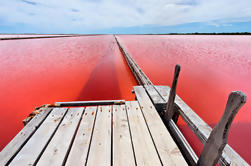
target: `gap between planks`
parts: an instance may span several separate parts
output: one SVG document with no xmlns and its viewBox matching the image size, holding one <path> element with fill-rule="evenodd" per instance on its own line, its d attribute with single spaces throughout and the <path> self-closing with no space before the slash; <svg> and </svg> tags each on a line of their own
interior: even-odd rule
<svg viewBox="0 0 251 166">
<path fill-rule="evenodd" d="M 91 143 L 88 158 L 86 165 L 90 166 L 99 165 L 110 166 L 111 164 L 111 137 L 111 112 L 112 106 L 99 106 L 98 108 L 96 120 Z"/>
<path fill-rule="evenodd" d="M 165 165 L 187 165 L 187 164 L 178 147 L 172 138 L 170 134 L 162 121 L 153 104 L 147 94 L 145 90 L 142 86 L 135 86 L 134 89 L 137 98 L 141 108 L 142 112 L 143 115 L 147 124 L 148 128 L 153 140 L 157 150 L 160 158 L 164 166 Z"/>
<path fill-rule="evenodd" d="M 131 166 L 135 165 L 134 153 L 130 132 L 127 116 L 127 111 L 126 113 L 125 105 L 113 105 L 113 165 L 118 166 Z"/>
<path fill-rule="evenodd" d="M 156 125 L 156 117 L 153 119 L 149 118 L 150 112 L 155 110 L 148 110 L 151 106 L 140 103 L 145 107 L 139 105 L 138 101 L 130 101 L 123 105 L 104 106 L 92 107 L 87 107 L 84 113 L 84 108 L 70 108 L 67 112 L 67 108 L 54 108 L 52 111 L 24 147 L 17 155 L 11 163 L 11 165 L 26 165 L 30 164 L 45 165 L 63 165 L 66 161 L 66 165 L 136 165 L 162 165 L 164 160 L 159 156 L 162 150 L 168 150 L 166 149 L 159 149 L 160 145 L 165 147 L 168 143 L 156 137 L 156 132 L 159 132 Z M 158 124 L 163 122 L 157 118 Z M 30 149 L 33 149 L 32 153 L 30 153 Z M 144 112 L 149 112 L 148 115 Z M 160 136 L 163 135 L 160 131 Z M 149 126 L 150 123 L 153 127 Z"/>
<path fill-rule="evenodd" d="M 81 108 L 69 108 L 69 109 L 62 122 L 59 126 L 56 132 L 46 148 L 41 157 L 36 165 L 39 166 L 48 165 L 46 166 L 53 165 L 63 165 L 68 149 L 70 146 L 73 138 L 81 117 L 84 110 L 84 108 L 79 107 Z"/>
<path fill-rule="evenodd" d="M 0 153 L 0 159 L 1 157 L 0 164 L 1 165 L 7 165 L 15 156 L 22 148 L 25 144 L 35 132 L 43 122 L 49 114 L 53 108 L 46 108 L 38 114 L 22 129 Z"/>
<path fill-rule="evenodd" d="M 64 116 L 67 110 L 67 108 L 54 108 L 47 118 L 45 120 L 33 135 L 15 157 L 10 164 L 10 166 L 14 166 L 19 165 L 21 166 L 26 165 L 33 165 L 38 159 L 40 155 L 46 147 L 55 132 L 57 128 Z"/>
<path fill-rule="evenodd" d="M 78 130 L 76 134 L 75 139 L 72 146 L 70 151 L 66 162 L 66 166 L 72 166 L 70 165 L 78 166 L 85 165 L 87 159 L 91 141 L 92 137 L 93 129 L 95 125 L 95 121 L 97 109 L 96 105 L 92 107 L 88 107 L 86 108 L 81 120 Z"/>
</svg>

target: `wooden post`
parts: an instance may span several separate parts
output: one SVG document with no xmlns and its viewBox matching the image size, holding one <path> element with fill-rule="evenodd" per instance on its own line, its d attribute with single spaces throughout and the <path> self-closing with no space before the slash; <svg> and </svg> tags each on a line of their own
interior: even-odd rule
<svg viewBox="0 0 251 166">
<path fill-rule="evenodd" d="M 180 115 L 179 111 L 177 110 L 179 109 L 177 105 L 174 105 L 173 109 L 173 113 L 174 113 L 172 117 L 172 119 L 176 124 Z"/>
<path fill-rule="evenodd" d="M 243 92 L 239 91 L 233 91 L 229 96 L 225 110 L 225 111 L 221 119 L 217 125 L 210 134 L 210 135 L 205 144 L 202 152 L 200 156 L 198 161 L 197 166 L 215 166 L 217 163 L 227 142 L 227 138 L 229 130 L 229 129 L 234 118 L 238 111 L 241 107 L 246 101 L 246 96 Z"/>
<path fill-rule="evenodd" d="M 180 70 L 180 65 L 176 64 L 178 65 L 175 66 L 174 79 L 172 83 L 172 86 L 169 94 L 169 98 L 167 104 L 165 115 L 165 119 L 168 121 L 173 117 L 174 113 L 174 102 L 176 94 L 176 90 L 178 78 Z"/>
</svg>

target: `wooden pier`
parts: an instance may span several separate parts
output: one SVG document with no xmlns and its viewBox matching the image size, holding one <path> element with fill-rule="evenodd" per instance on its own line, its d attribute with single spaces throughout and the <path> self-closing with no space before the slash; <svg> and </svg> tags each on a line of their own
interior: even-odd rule
<svg viewBox="0 0 251 166">
<path fill-rule="evenodd" d="M 88 165 L 147 165 L 187 165 L 178 147 L 167 130 L 158 113 L 143 87 L 135 87 L 135 91 L 137 95 L 138 100 L 134 101 L 121 101 L 117 102 L 107 101 L 102 101 L 102 105 L 98 105 L 100 101 L 64 103 L 59 103 L 64 105 L 62 108 L 57 102 L 55 107 L 45 107 L 42 112 L 36 115 L 24 128 L 5 148 L 1 153 L 1 164 L 18 165 Z"/>
<path fill-rule="evenodd" d="M 135 101 L 116 100 L 84 101 L 58 102 L 51 104 L 44 105 L 36 109 L 25 121 L 25 126 L 16 136 L 0 153 L 0 166 L 5 165 L 16 166 L 39 165 L 51 165 L 55 166 L 60 165 L 75 166 L 79 165 L 98 166 L 109 166 L 113 165 L 118 166 L 129 166 L 134 165 L 143 166 L 147 165 L 151 166 L 155 165 L 182 166 L 186 165 L 199 166 L 212 166 L 218 163 L 222 166 L 246 166 L 250 165 L 237 154 L 227 143 L 227 135 L 234 117 L 246 100 L 245 94 L 239 91 L 232 92 L 229 97 L 224 114 L 216 127 L 212 129 L 176 94 L 176 90 L 180 68 L 179 64 L 175 67 L 174 80 L 171 88 L 167 86 L 157 86 L 152 83 L 132 58 L 116 37 L 116 40 L 131 70 L 138 82 L 140 86 L 133 86 L 133 92 L 135 95 Z M 178 117 L 182 117 L 187 124 L 204 145 L 203 151 L 200 156 L 196 155 L 191 147 L 176 124 Z"/>
</svg>

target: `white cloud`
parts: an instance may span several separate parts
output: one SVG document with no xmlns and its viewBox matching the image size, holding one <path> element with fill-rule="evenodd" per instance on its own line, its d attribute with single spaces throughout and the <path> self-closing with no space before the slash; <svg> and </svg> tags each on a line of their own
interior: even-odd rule
<svg viewBox="0 0 251 166">
<path fill-rule="evenodd" d="M 251 21 L 251 0 L 184 0 L 59 0 L 9 0 L 0 2 L 0 19 L 1 19 L 10 24 L 20 23 L 42 29 L 58 29 L 63 30 L 83 28 L 86 29 L 99 29 L 117 27 L 123 27 L 149 25 L 157 25 L 164 26 L 195 22 L 209 22 L 209 24 L 214 24 L 214 21 L 217 20 L 217 26 L 221 21 L 225 24 L 238 20 L 242 20 Z"/>
</svg>

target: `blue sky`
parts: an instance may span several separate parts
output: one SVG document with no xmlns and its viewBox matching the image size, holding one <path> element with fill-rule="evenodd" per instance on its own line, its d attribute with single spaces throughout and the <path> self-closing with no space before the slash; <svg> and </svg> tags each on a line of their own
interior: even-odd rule
<svg viewBox="0 0 251 166">
<path fill-rule="evenodd" d="M 174 33 L 205 32 L 251 32 L 251 0 L 163 0 L 59 0 L 2 0 L 0 3 L 0 33 L 130 33 L 135 33 L 139 34 L 150 33 Z"/>
</svg>

